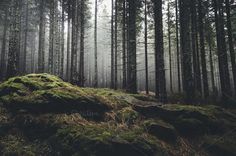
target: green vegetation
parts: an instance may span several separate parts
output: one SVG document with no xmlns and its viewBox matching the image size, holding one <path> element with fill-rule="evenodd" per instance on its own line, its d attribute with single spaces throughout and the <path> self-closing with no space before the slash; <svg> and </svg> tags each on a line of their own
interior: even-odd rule
<svg viewBox="0 0 236 156">
<path fill-rule="evenodd" d="M 176 104 L 158 105 L 152 96 L 127 94 L 121 91 L 115 91 L 107 89 L 103 89 L 81 88 L 62 81 L 60 78 L 46 74 L 32 74 L 24 76 L 12 78 L 0 85 L 0 151 L 1 155 L 31 156 L 36 155 L 66 155 L 89 156 L 108 156 L 112 155 L 116 156 L 125 155 L 145 156 L 164 155 L 190 155 L 195 154 L 204 155 L 215 155 L 214 151 L 224 152 L 225 151 L 230 154 L 235 154 L 234 145 L 236 133 L 232 130 L 236 128 L 236 122 L 235 110 L 230 110 L 222 109 L 216 106 L 197 106 Z M 217 141 L 217 138 L 231 131 L 230 135 L 222 140 Z M 209 145 L 212 148 L 204 148 Z"/>
</svg>

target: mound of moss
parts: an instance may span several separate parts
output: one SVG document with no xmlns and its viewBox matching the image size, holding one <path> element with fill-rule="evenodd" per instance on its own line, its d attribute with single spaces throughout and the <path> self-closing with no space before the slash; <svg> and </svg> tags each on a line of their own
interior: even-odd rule
<svg viewBox="0 0 236 156">
<path fill-rule="evenodd" d="M 229 154 L 234 154 L 235 150 L 232 146 L 236 144 L 235 137 L 236 119 L 235 110 L 228 110 L 215 106 L 196 106 L 175 104 L 159 105 L 154 97 L 141 94 L 129 94 L 124 92 L 107 89 L 82 88 L 63 81 L 58 77 L 47 74 L 32 74 L 24 76 L 12 78 L 0 84 L 0 155 L 32 156 L 42 155 L 49 156 L 53 155 L 58 156 L 76 155 L 77 156 L 118 156 L 122 155 L 126 156 L 131 155 L 139 156 L 174 155 L 213 155 L 217 153 L 227 152 Z M 220 137 L 230 133 L 225 139 L 216 141 Z"/>
</svg>

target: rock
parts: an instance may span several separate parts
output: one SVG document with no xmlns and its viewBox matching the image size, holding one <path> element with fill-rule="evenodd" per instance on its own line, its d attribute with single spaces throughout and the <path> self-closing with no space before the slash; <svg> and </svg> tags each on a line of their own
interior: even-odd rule
<svg viewBox="0 0 236 156">
<path fill-rule="evenodd" d="M 175 142 L 177 138 L 177 133 L 174 127 L 171 125 L 163 121 L 159 120 L 149 120 L 144 122 L 144 125 L 148 132 L 149 133 L 155 136 L 160 139 L 171 142 Z"/>
<path fill-rule="evenodd" d="M 104 113 L 110 110 L 109 106 L 104 103 L 102 103 L 93 96 L 90 95 L 78 87 L 72 86 L 71 84 L 64 82 L 60 79 L 54 76 L 47 74 L 31 74 L 29 75 L 20 77 L 12 78 L 5 82 L 0 85 L 0 100 L 7 109 L 14 112 L 22 110 L 26 110 L 30 113 L 50 113 L 48 112 L 57 113 L 62 113 L 79 112 L 83 116 L 87 118 L 98 119 L 100 120 L 103 117 Z"/>
</svg>

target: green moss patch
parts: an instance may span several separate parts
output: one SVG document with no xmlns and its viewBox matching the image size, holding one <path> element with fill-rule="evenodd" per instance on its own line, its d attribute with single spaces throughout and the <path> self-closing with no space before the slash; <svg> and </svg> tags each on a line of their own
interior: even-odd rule
<svg viewBox="0 0 236 156">
<path fill-rule="evenodd" d="M 106 89 L 82 88 L 63 81 L 59 78 L 55 76 L 47 74 L 31 74 L 26 76 L 14 77 L 0 84 L 0 155 L 10 155 L 23 156 L 43 155 L 47 156 L 56 155 L 97 156 L 110 156 L 133 155 L 137 156 L 174 155 L 192 155 L 196 154 L 205 156 L 225 153 L 228 155 L 235 155 L 235 151 L 233 148 L 235 144 L 235 134 L 228 135 L 221 141 L 215 142 L 222 134 L 226 134 L 236 128 L 236 119 L 235 110 L 229 110 L 214 106 L 198 106 L 175 104 L 160 105 L 153 96 L 149 96 L 142 94 L 129 94 L 119 90 L 118 91 Z M 210 148 L 205 148 L 210 145 Z"/>
</svg>

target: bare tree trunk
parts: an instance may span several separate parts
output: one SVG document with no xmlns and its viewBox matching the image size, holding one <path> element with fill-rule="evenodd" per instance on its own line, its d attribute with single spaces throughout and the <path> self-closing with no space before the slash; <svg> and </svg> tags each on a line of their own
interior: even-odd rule
<svg viewBox="0 0 236 156">
<path fill-rule="evenodd" d="M 18 0 L 14 0 L 11 7 L 10 14 L 11 19 L 10 20 L 10 28 L 9 45 L 8 59 L 7 72 L 7 78 L 15 76 L 19 74 L 19 63 L 20 45 L 19 37 L 20 23 L 20 5 Z"/>
<path fill-rule="evenodd" d="M 98 59 L 97 43 L 97 18 L 98 8 L 98 4 L 97 0 L 95 0 L 95 21 L 94 36 L 94 47 L 95 63 L 95 73 L 94 82 L 94 86 L 95 88 L 98 87 L 98 62 L 97 57 Z"/>
<path fill-rule="evenodd" d="M 118 60 L 118 22 L 117 24 L 118 20 L 117 22 L 118 18 L 118 0 L 115 0 L 115 67 L 114 80 L 115 78 L 114 83 L 114 89 L 117 89 L 118 75 L 118 62 L 117 64 Z"/>
<path fill-rule="evenodd" d="M 126 63 L 127 63 L 126 56 L 126 0 L 123 0 L 123 21 L 122 36 L 122 43 L 123 49 L 122 47 L 123 53 L 123 89 L 126 89 L 127 83 L 127 73 L 126 66 L 127 68 Z"/>
<path fill-rule="evenodd" d="M 65 37 L 64 32 L 65 28 L 64 23 L 65 25 L 65 7 L 64 0 L 61 0 L 62 8 L 62 14 L 61 29 L 61 62 L 60 60 L 61 64 L 60 71 L 60 75 L 63 79 L 64 75 L 64 56 L 65 46 L 64 41 L 65 43 Z"/>
<path fill-rule="evenodd" d="M 170 81 L 170 92 L 173 93 L 173 86 L 172 82 L 173 84 L 172 71 L 172 56 L 171 45 L 172 47 L 171 42 L 171 35 L 170 20 L 170 4 L 169 0 L 168 1 L 168 39 L 169 53 L 169 67 Z"/>
<path fill-rule="evenodd" d="M 197 95 L 202 95 L 202 89 L 201 76 L 199 54 L 198 41 L 197 24 L 198 20 L 197 19 L 196 0 L 192 0 L 191 5 L 191 39 L 193 63 L 193 68 L 194 76 L 193 74 L 194 87 L 196 91 Z"/>
<path fill-rule="evenodd" d="M 149 77 L 148 72 L 149 74 L 148 67 L 148 34 L 147 30 L 148 32 L 147 19 L 147 0 L 145 0 L 145 84 L 146 94 L 149 94 L 149 79 L 148 79 Z"/>
<path fill-rule="evenodd" d="M 200 43 L 201 59 L 202 69 L 203 83 L 204 93 L 204 97 L 207 98 L 209 97 L 209 91 L 208 78 L 207 71 L 205 51 L 205 45 L 204 28 L 204 24 L 203 20 L 204 16 L 202 10 L 203 12 L 202 7 L 202 0 L 199 0 L 198 6 L 199 16 L 199 29 Z"/>
<path fill-rule="evenodd" d="M 111 19 L 111 88 L 114 89 L 114 24 L 113 26 L 114 22 L 114 9 L 113 11 L 114 7 L 114 2 L 115 1 L 111 0 L 112 5 L 111 12 L 112 12 Z"/>
<path fill-rule="evenodd" d="M 164 52 L 163 33 L 163 24 L 162 20 L 163 16 L 162 9 L 162 0 L 154 0 L 154 13 L 155 31 L 155 60 L 156 78 L 156 95 L 160 102 L 165 103 L 167 102 L 166 83 L 165 75 L 164 58 Z"/>
<path fill-rule="evenodd" d="M 69 0 L 68 9 L 68 18 L 67 25 L 68 23 L 67 28 L 67 66 L 66 73 L 67 81 L 70 81 L 70 47 L 71 31 L 70 27 L 71 25 L 71 19 L 70 21 L 71 17 L 71 13 L 70 15 L 71 11 L 71 7 L 70 7 L 71 5 Z"/>
<path fill-rule="evenodd" d="M 6 64 L 6 45 L 7 35 L 8 25 L 8 21 L 9 7 L 6 7 L 5 10 L 4 25 L 3 35 L 3 39 L 1 53 L 1 57 L 0 72 L 0 80 L 4 80 L 5 76 Z"/>
<path fill-rule="evenodd" d="M 223 10 L 223 4 L 222 0 L 216 1 L 218 0 L 214 0 L 214 6 L 215 18 L 216 26 L 217 40 L 217 44 L 218 60 L 219 64 L 220 80 L 222 97 L 222 101 L 227 102 L 231 101 L 232 93 L 230 82 L 229 73 L 228 63 L 226 46 L 225 35 L 224 25 Z"/>
<path fill-rule="evenodd" d="M 84 74 L 84 24 L 85 26 L 84 17 L 85 19 L 84 14 L 84 0 L 81 0 L 81 11 L 80 9 L 81 15 L 81 21 L 80 30 L 81 28 L 80 32 L 81 30 L 80 35 L 81 35 L 80 38 L 80 86 L 84 87 L 84 83 L 85 79 Z"/>
<path fill-rule="evenodd" d="M 176 42 L 177 58 L 177 63 L 178 79 L 178 90 L 180 94 L 181 91 L 181 74 L 180 59 L 180 55 L 179 40 L 179 20 L 178 5 L 178 0 L 176 0 L 175 3 L 175 7 L 176 11 L 175 9 L 176 17 Z"/>
<path fill-rule="evenodd" d="M 227 21 L 227 23 L 228 36 L 229 48 L 232 67 L 233 78 L 234 84 L 234 90 L 236 96 L 236 69 L 235 54 L 233 41 L 232 32 L 231 17 L 230 11 L 231 11 L 229 0 L 225 0 L 226 5 Z"/>
<path fill-rule="evenodd" d="M 55 25 L 54 27 L 55 23 L 55 13 L 54 0 L 50 1 L 50 25 L 49 40 L 49 54 L 48 67 L 49 73 L 53 74 L 54 64 L 54 58 L 53 60 L 54 52 L 54 35 L 55 31 L 54 29 Z"/>
<path fill-rule="evenodd" d="M 190 1 L 188 0 L 180 0 L 180 27 L 181 39 L 182 65 L 183 83 L 183 88 L 185 96 L 185 102 L 188 103 L 192 103 L 195 95 L 194 89 L 194 85 L 192 74 L 192 64 L 191 57 L 192 53 L 191 53 L 190 34 Z"/>
<path fill-rule="evenodd" d="M 45 46 L 45 19 L 44 10 L 45 4 L 45 0 L 41 0 L 40 5 L 40 15 L 39 32 L 39 39 L 38 56 L 38 71 L 39 73 L 43 73 L 45 69 L 44 70 L 45 57 L 44 59 L 45 48 L 44 50 Z"/>
<path fill-rule="evenodd" d="M 137 93 L 137 73 L 136 56 L 136 19 L 137 1 L 135 0 L 129 0 L 129 19 L 128 34 L 129 38 L 128 43 L 129 41 L 128 52 L 128 84 L 127 88 L 128 92 L 135 93 Z"/>
<path fill-rule="evenodd" d="M 27 51 L 28 35 L 29 19 L 29 4 L 28 0 L 26 0 L 26 14 L 24 33 L 25 31 L 24 36 L 25 34 L 24 39 L 24 47 L 23 58 L 22 63 L 23 61 L 22 73 L 26 73 L 26 61 Z"/>
</svg>

